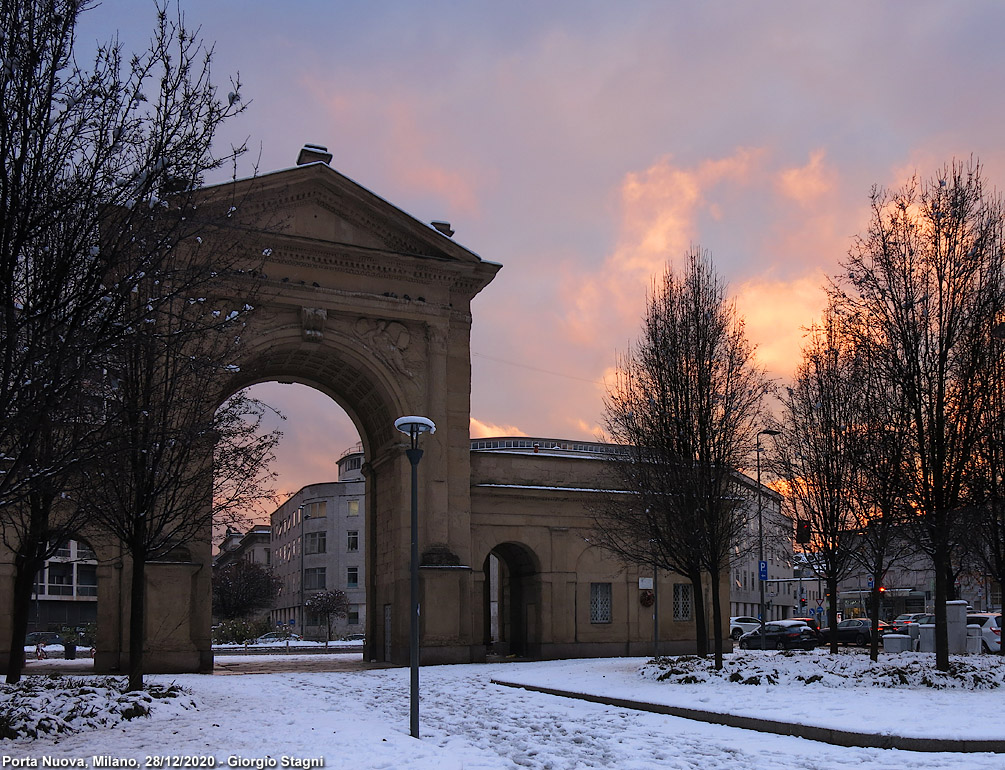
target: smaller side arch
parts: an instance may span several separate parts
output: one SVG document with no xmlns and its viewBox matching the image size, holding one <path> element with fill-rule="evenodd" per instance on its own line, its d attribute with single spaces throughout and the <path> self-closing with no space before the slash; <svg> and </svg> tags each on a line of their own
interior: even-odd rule
<svg viewBox="0 0 1005 770">
<path fill-rule="evenodd" d="M 488 552 L 481 566 L 484 574 L 483 589 L 483 637 L 487 653 L 493 656 L 510 657 L 538 657 L 541 650 L 541 562 L 532 549 L 522 543 L 507 541 L 497 545 Z"/>
</svg>

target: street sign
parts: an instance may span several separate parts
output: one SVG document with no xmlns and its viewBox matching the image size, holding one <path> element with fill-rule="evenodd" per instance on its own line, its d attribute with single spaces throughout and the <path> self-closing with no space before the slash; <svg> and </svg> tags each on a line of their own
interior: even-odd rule
<svg viewBox="0 0 1005 770">
<path fill-rule="evenodd" d="M 874 581 L 872 577 L 868 577 L 868 582 L 867 584 L 869 589 L 875 588 L 874 587 Z"/>
<path fill-rule="evenodd" d="M 763 581 L 768 580 L 768 569 L 766 561 L 759 561 L 759 579 Z"/>
<path fill-rule="evenodd" d="M 823 608 L 819 606 L 816 609 L 816 614 L 819 615 L 823 615 Z"/>
</svg>

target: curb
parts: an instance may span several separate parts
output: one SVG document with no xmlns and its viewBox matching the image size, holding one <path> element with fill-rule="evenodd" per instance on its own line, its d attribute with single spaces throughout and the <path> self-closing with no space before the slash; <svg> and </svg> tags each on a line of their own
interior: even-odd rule
<svg viewBox="0 0 1005 770">
<path fill-rule="evenodd" d="M 739 715 L 637 701 L 627 699 L 581 693 L 552 688 L 491 679 L 492 684 L 618 707 L 655 713 L 773 734 L 793 736 L 844 747 L 895 749 L 920 752 L 971 753 L 1005 753 L 1005 740 L 987 739 L 968 739 L 960 740 L 936 738 L 909 737 L 886 734 L 862 733 L 816 726 L 796 724 Z"/>
</svg>

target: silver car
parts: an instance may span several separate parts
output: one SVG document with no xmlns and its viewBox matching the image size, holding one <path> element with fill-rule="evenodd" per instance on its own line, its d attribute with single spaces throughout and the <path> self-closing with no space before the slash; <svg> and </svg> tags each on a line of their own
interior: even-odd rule
<svg viewBox="0 0 1005 770">
<path fill-rule="evenodd" d="M 1001 615 L 997 613 L 972 613 L 967 615 L 966 621 L 967 625 L 977 625 L 981 626 L 982 651 L 997 653 L 1001 650 Z"/>
</svg>

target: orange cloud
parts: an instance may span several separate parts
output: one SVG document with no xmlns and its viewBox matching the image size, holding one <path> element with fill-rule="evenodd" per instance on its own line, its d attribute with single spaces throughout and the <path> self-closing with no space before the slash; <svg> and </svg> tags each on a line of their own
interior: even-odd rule
<svg viewBox="0 0 1005 770">
<path fill-rule="evenodd" d="M 747 337 L 757 346 L 756 359 L 775 376 L 790 377 L 800 358 L 805 335 L 805 328 L 818 318 L 826 305 L 826 296 L 823 289 L 825 277 L 822 271 L 815 271 L 790 281 L 759 279 L 750 280 L 736 287 L 735 294 L 738 312 L 745 320 Z"/>
<path fill-rule="evenodd" d="M 388 104 L 385 108 L 391 131 L 390 156 L 392 163 L 392 172 L 410 189 L 424 193 L 433 192 L 445 197 L 454 213 L 478 216 L 480 207 L 477 194 L 467 180 L 473 175 L 445 168 L 429 158 L 431 139 L 419 126 L 419 122 L 416 118 L 414 106 L 403 98 Z"/>
<path fill-rule="evenodd" d="M 801 167 L 786 169 L 779 174 L 776 186 L 779 193 L 807 207 L 818 203 L 822 196 L 835 188 L 836 172 L 825 163 L 825 151 L 821 149 L 813 152 L 807 165 Z"/>
<path fill-rule="evenodd" d="M 631 329 L 636 325 L 645 295 L 653 276 L 660 274 L 667 262 L 680 257 L 699 237 L 697 217 L 704 212 L 717 219 L 722 216 L 719 207 L 709 196 L 711 189 L 726 182 L 737 185 L 749 184 L 765 154 L 761 149 L 740 148 L 730 157 L 706 161 L 691 169 L 675 166 L 669 157 L 662 158 L 643 172 L 626 174 L 620 188 L 621 219 L 617 244 L 598 272 L 584 276 L 570 266 L 562 283 L 563 305 L 568 309 L 563 320 L 564 331 L 574 342 L 585 345 L 599 337 L 604 340 L 612 329 Z"/>
<path fill-rule="evenodd" d="M 469 422 L 469 433 L 471 438 L 485 438 L 505 436 L 527 436 L 528 434 L 516 427 L 511 425 L 498 425 L 478 420 L 474 417 L 470 417 Z"/>
<path fill-rule="evenodd" d="M 386 173 L 399 187 L 396 195 L 419 193 L 423 195 L 435 194 L 444 199 L 451 215 L 479 216 L 480 210 L 479 195 L 470 180 L 485 181 L 490 175 L 482 168 L 469 168 L 454 155 L 449 155 L 451 166 L 435 159 L 455 150 L 443 143 L 444 136 L 423 127 L 429 123 L 421 115 L 430 108 L 418 96 L 401 92 L 376 94 L 369 90 L 343 85 L 334 90 L 330 81 L 323 81 L 310 72 L 302 76 L 302 84 L 326 111 L 334 131 L 381 147 L 380 155 L 387 165 Z"/>
</svg>

